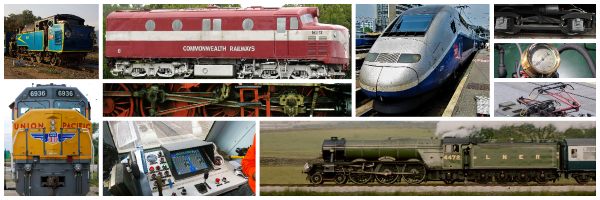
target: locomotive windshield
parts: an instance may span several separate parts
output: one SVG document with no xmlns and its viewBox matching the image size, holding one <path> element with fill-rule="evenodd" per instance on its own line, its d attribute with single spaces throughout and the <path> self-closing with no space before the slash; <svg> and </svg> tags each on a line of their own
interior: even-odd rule
<svg viewBox="0 0 600 200">
<path fill-rule="evenodd" d="M 385 32 L 386 36 L 387 35 L 394 33 L 394 34 L 402 32 L 425 32 L 428 28 L 435 14 L 424 14 L 422 15 L 404 15 L 399 19 L 395 19 L 397 20 L 391 24 Z"/>
<path fill-rule="evenodd" d="M 302 24 L 311 23 L 309 22 L 314 22 L 313 17 L 311 14 L 305 14 L 300 17 Z"/>
<path fill-rule="evenodd" d="M 17 106 L 18 112 L 18 117 L 20 117 L 24 114 L 31 109 L 46 109 L 50 108 L 50 104 L 49 101 L 23 101 L 18 103 L 18 108 Z"/>
<path fill-rule="evenodd" d="M 58 101 L 54 101 L 54 108 L 61 109 L 68 109 L 75 110 L 84 116 L 87 114 L 85 114 L 86 108 L 86 103 L 82 101 L 66 101 L 56 100 Z"/>
</svg>

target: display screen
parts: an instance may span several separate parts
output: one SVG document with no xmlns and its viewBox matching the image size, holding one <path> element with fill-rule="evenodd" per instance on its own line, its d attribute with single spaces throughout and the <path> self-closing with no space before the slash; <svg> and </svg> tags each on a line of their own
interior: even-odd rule
<svg viewBox="0 0 600 200">
<path fill-rule="evenodd" d="M 46 90 L 30 90 L 29 95 L 29 96 L 34 97 L 45 97 L 46 95 Z"/>
<path fill-rule="evenodd" d="M 188 173 L 197 171 L 208 168 L 202 155 L 198 149 L 192 149 L 194 150 L 189 150 L 172 154 L 171 155 L 171 159 L 173 163 L 172 163 L 175 168 L 176 173 L 179 175 L 187 174 Z"/>
<path fill-rule="evenodd" d="M 74 91 L 72 90 L 57 90 L 57 96 L 60 97 L 73 97 L 74 95 Z"/>
</svg>

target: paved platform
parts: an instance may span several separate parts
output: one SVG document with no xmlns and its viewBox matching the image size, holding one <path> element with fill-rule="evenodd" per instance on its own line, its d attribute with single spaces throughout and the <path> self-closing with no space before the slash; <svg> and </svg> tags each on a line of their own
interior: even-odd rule
<svg viewBox="0 0 600 200">
<path fill-rule="evenodd" d="M 489 73 L 490 67 L 490 51 L 487 49 L 483 49 L 476 54 L 461 80 L 456 90 L 444 112 L 443 117 L 477 117 L 477 102 L 475 98 L 477 96 L 481 96 L 490 97 L 490 93 L 489 89 L 490 81 Z"/>
<path fill-rule="evenodd" d="M 505 102 L 513 102 L 518 104 L 516 99 L 520 97 L 528 97 L 533 88 L 543 85 L 556 82 L 496 82 L 494 86 L 495 94 L 494 99 L 494 117 L 507 117 L 495 111 L 499 108 L 499 104 Z M 574 116 L 580 113 L 586 114 L 588 113 L 596 116 L 596 86 L 594 83 L 576 82 L 562 82 L 573 86 L 574 90 L 567 90 L 581 105 L 579 112 L 573 113 Z M 539 95 L 536 100 L 543 101 L 545 100 L 556 99 L 548 95 Z M 535 90 L 530 98 L 535 98 Z M 564 105 L 557 108 L 564 108 Z M 565 97 L 570 98 L 566 94 Z"/>
</svg>

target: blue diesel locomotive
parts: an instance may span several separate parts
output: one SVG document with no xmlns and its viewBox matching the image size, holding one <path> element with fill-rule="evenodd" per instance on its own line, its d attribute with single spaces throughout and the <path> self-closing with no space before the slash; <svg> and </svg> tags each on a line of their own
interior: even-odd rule
<svg viewBox="0 0 600 200">
<path fill-rule="evenodd" d="M 5 32 L 5 56 L 15 57 L 18 59 L 27 60 L 40 63 L 48 63 L 54 66 L 76 66 L 82 63 L 86 55 L 93 50 L 94 41 L 96 38 L 94 27 L 90 26 L 84 25 L 85 20 L 77 16 L 69 14 L 58 14 L 26 25 L 17 32 Z"/>
<path fill-rule="evenodd" d="M 483 45 L 478 45 L 474 31 L 470 28 L 457 9 L 451 6 L 431 5 L 409 9 L 392 21 L 376 41 L 366 57 L 360 72 L 359 80 L 362 91 L 373 100 L 373 109 L 382 113 L 401 113 L 409 111 L 415 108 L 425 101 L 435 96 L 437 89 L 453 76 L 455 70 L 472 56 Z"/>
</svg>

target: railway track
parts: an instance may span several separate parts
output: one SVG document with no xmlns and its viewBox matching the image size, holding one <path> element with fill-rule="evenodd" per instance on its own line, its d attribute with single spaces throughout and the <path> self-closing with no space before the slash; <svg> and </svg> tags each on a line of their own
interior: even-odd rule
<svg viewBox="0 0 600 200">
<path fill-rule="evenodd" d="M 83 75 L 87 77 L 98 78 L 99 70 L 87 67 L 82 67 L 75 69 L 67 67 L 53 66 L 49 64 L 35 62 L 24 60 L 23 60 L 25 63 L 44 67 L 60 70 L 64 70 L 70 72 L 74 74 L 80 74 L 82 73 L 87 75 Z M 5 59 L 11 60 L 21 60 L 13 57 L 6 57 L 5 55 Z"/>
<path fill-rule="evenodd" d="M 354 187 L 358 186 L 363 187 L 396 187 L 400 186 L 413 187 L 432 186 L 441 187 L 452 187 L 475 186 L 483 186 L 487 187 L 498 186 L 595 186 L 595 183 L 581 184 L 575 184 L 577 183 L 569 184 L 562 183 L 556 184 L 551 184 L 553 183 L 545 184 L 530 183 L 528 184 L 519 184 L 515 183 L 511 184 L 488 184 L 466 183 L 457 183 L 449 185 L 443 184 L 407 184 L 404 183 L 400 184 L 260 184 L 260 187 Z"/>
</svg>

